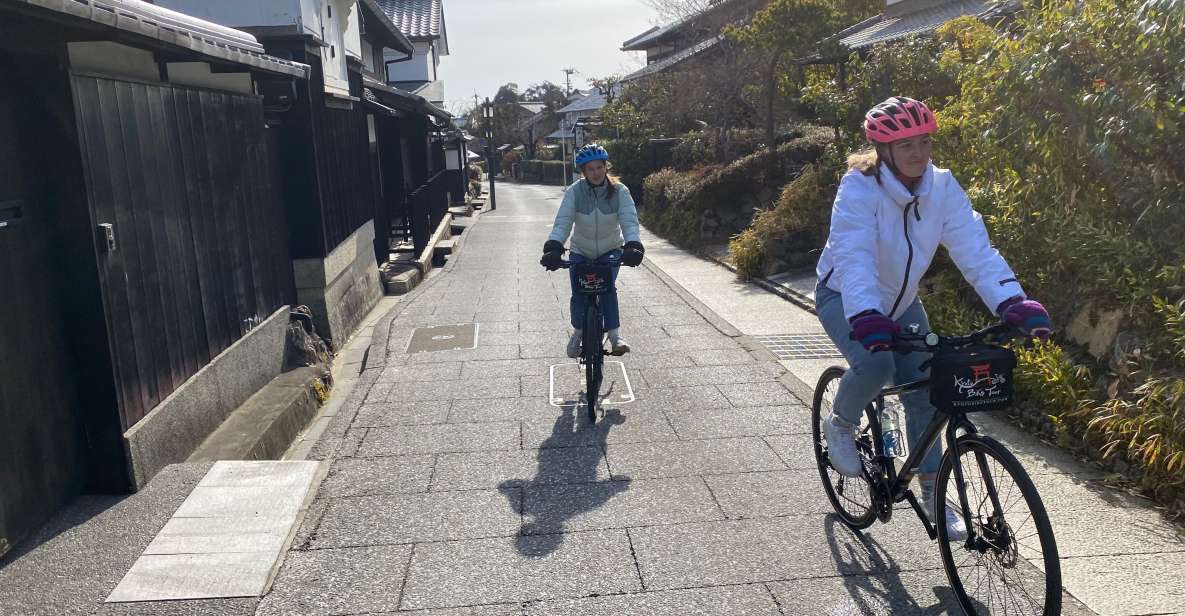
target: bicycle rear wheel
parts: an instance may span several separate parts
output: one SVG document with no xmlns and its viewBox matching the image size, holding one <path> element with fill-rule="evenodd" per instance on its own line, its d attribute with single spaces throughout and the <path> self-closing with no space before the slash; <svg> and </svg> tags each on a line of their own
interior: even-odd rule
<svg viewBox="0 0 1185 616">
<path fill-rule="evenodd" d="M 858 478 L 847 477 L 837 472 L 831 465 L 827 455 L 827 442 L 821 424 L 831 414 L 834 397 L 846 369 L 834 366 L 824 371 L 815 389 L 812 407 L 812 432 L 815 457 L 826 495 L 841 520 L 850 527 L 857 530 L 869 527 L 877 519 L 871 492 L 873 488 L 866 475 Z M 865 415 L 857 434 L 857 448 L 863 456 L 874 457 L 871 425 Z"/>
<path fill-rule="evenodd" d="M 591 422 L 596 421 L 602 373 L 603 350 L 603 327 L 601 315 L 597 308 L 591 306 L 586 310 L 583 334 L 582 347 L 585 366 L 586 403 L 588 416 Z"/>
<path fill-rule="evenodd" d="M 945 524 L 938 524 L 938 539 L 943 565 L 955 595 L 967 614 L 1057 615 L 1061 613 L 1062 587 L 1058 550 L 1046 510 L 1032 481 L 1016 457 L 996 440 L 977 434 L 969 434 L 958 438 L 957 447 L 946 452 L 939 470 L 936 497 L 940 509 L 951 507 L 959 511 L 959 494 L 953 470 L 956 459 L 962 468 L 965 492 L 970 515 L 966 522 L 970 536 L 966 542 L 951 543 Z M 939 510 L 935 519 L 945 520 L 945 511 Z"/>
</svg>

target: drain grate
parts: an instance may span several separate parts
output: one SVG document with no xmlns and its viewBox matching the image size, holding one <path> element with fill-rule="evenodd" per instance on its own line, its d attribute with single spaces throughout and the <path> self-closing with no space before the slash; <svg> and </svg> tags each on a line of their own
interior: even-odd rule
<svg viewBox="0 0 1185 616">
<path fill-rule="evenodd" d="M 828 358 L 838 358 L 842 356 L 826 334 L 790 334 L 788 335 L 775 335 L 753 336 L 756 340 L 772 351 L 781 360 L 815 359 Z"/>
</svg>

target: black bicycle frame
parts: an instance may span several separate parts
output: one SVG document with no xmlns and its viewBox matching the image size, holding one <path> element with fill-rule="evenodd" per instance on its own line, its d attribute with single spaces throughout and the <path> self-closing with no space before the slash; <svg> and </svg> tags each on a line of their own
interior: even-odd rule
<svg viewBox="0 0 1185 616">
<path fill-rule="evenodd" d="M 887 474 L 884 479 L 887 493 L 892 503 L 908 500 L 921 519 L 931 539 L 936 538 L 937 529 L 923 513 L 920 506 L 908 489 L 923 458 L 939 439 L 945 429 L 948 444 L 954 446 L 960 428 L 969 433 L 977 433 L 975 426 L 969 421 L 964 413 L 951 413 L 938 408 L 915 446 L 911 448 L 910 454 L 902 466 L 902 473 L 898 475 L 894 460 L 885 454 L 880 422 L 885 396 L 897 396 L 927 389 L 931 380 L 927 378 L 905 384 L 884 389 L 877 398 L 875 411 L 870 419 L 876 437 L 873 444 L 877 459 Z M 957 454 L 953 459 L 956 486 L 964 519 L 970 519 L 970 508 L 966 499 L 964 474 Z M 993 501 L 998 510 L 999 505 L 993 484 L 989 486 Z M 984 476 L 990 485 L 991 478 L 985 471 Z M 987 461 L 979 461 L 985 470 Z"/>
</svg>

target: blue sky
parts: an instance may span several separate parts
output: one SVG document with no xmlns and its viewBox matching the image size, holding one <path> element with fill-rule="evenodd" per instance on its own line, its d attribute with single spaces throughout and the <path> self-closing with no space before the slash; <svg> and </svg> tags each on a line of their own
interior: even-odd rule
<svg viewBox="0 0 1185 616">
<path fill-rule="evenodd" d="M 445 83 L 446 105 L 454 112 L 472 104 L 474 91 L 481 97 L 492 96 L 500 85 L 513 81 L 523 88 L 546 79 L 563 86 L 564 68 L 571 67 L 579 72 L 573 76 L 573 87 L 586 87 L 585 78 L 630 72 L 644 63 L 641 54 L 620 52 L 621 43 L 651 27 L 656 21 L 655 11 L 642 0 L 443 0 L 451 55 L 443 58 L 440 69 Z"/>
</svg>

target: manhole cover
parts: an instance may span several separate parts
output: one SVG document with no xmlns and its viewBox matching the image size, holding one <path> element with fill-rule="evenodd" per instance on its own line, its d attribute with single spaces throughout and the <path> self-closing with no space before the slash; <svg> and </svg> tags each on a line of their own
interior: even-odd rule
<svg viewBox="0 0 1185 616">
<path fill-rule="evenodd" d="M 463 349 L 472 349 L 476 347 L 478 336 L 478 329 L 477 324 L 461 324 L 420 328 L 415 329 L 412 336 L 407 350 L 408 354 Z"/>
<path fill-rule="evenodd" d="M 585 382 L 585 367 L 577 362 L 551 365 L 549 399 L 552 406 L 565 406 L 584 402 Z M 601 404 L 622 404 L 635 401 L 635 396 L 624 364 L 619 361 L 604 361 L 603 366 L 603 379 L 600 391 Z"/>
<path fill-rule="evenodd" d="M 756 340 L 768 348 L 781 360 L 813 359 L 828 358 L 838 358 L 842 356 L 826 334 L 790 334 L 788 335 L 775 335 L 753 336 Z"/>
</svg>

